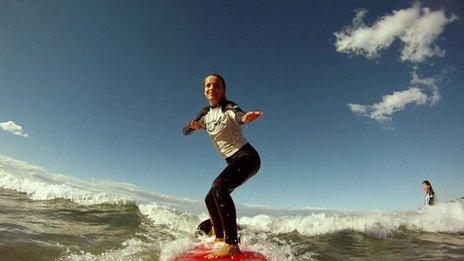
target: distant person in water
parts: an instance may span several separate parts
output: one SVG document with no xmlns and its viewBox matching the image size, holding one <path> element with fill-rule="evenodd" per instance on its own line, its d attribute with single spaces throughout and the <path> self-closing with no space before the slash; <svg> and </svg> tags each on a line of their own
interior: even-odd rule
<svg viewBox="0 0 464 261">
<path fill-rule="evenodd" d="M 224 246 L 216 251 L 208 255 L 209 258 L 213 258 L 234 255 L 240 252 L 239 245 L 240 240 L 237 233 L 236 212 L 234 203 L 230 195 L 232 191 L 257 173 L 260 167 L 260 158 L 258 153 L 248 142 L 242 135 L 241 126 L 244 124 L 250 123 L 263 115 L 262 111 L 250 111 L 246 112 L 242 111 L 238 105 L 233 102 L 228 100 L 225 95 L 226 89 L 226 83 L 222 76 L 215 74 L 210 74 L 204 80 L 204 95 L 209 102 L 209 106 L 204 107 L 194 119 L 187 124 L 183 129 L 183 133 L 187 135 L 198 129 L 205 129 L 222 156 L 227 161 L 227 166 L 214 181 L 205 199 L 206 204 L 214 230 L 216 238 L 214 242 L 225 242 Z"/>
<path fill-rule="evenodd" d="M 436 202 L 436 195 L 431 184 L 428 180 L 426 180 L 422 182 L 422 187 L 425 193 L 424 205 L 428 205 L 431 206 L 435 204 Z"/>
</svg>

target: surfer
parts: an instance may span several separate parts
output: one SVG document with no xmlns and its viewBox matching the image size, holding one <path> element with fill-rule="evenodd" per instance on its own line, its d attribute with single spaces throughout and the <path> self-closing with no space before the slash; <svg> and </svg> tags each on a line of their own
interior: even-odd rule
<svg viewBox="0 0 464 261">
<path fill-rule="evenodd" d="M 424 205 L 428 205 L 431 206 L 435 204 L 436 202 L 436 195 L 434 191 L 432 186 L 428 180 L 426 180 L 422 182 L 422 187 L 425 193 Z"/>
<path fill-rule="evenodd" d="M 213 182 L 211 188 L 206 196 L 205 201 L 215 233 L 215 242 L 225 242 L 224 246 L 216 251 L 208 255 L 208 258 L 213 258 L 227 256 L 231 256 L 240 253 L 239 243 L 240 239 L 237 232 L 236 211 L 234 203 L 230 195 L 232 191 L 257 173 L 260 167 L 260 158 L 258 153 L 242 135 L 241 126 L 257 119 L 264 114 L 260 111 L 251 111 L 245 112 L 235 103 L 226 99 L 225 93 L 226 89 L 226 83 L 222 76 L 215 74 L 209 74 L 204 80 L 204 95 L 209 102 L 209 106 L 203 108 L 198 115 L 183 128 L 183 133 L 187 135 L 198 129 L 205 129 L 221 155 L 227 161 L 227 166 Z"/>
</svg>

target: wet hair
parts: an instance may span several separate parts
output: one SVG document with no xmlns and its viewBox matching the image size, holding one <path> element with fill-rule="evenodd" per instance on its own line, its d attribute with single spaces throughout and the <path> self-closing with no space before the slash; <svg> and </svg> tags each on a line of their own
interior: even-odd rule
<svg viewBox="0 0 464 261">
<path fill-rule="evenodd" d="M 429 186 L 429 188 L 427 192 L 433 195 L 435 195 L 435 193 L 431 184 L 428 180 L 425 180 L 421 183 L 423 184 L 427 184 L 425 185 Z"/>
<path fill-rule="evenodd" d="M 221 82 L 225 90 L 226 86 L 226 83 L 223 77 L 220 75 L 216 73 L 211 73 L 213 74 L 208 74 L 204 79 L 204 81 L 207 77 L 212 76 L 214 76 L 220 79 Z"/>
</svg>

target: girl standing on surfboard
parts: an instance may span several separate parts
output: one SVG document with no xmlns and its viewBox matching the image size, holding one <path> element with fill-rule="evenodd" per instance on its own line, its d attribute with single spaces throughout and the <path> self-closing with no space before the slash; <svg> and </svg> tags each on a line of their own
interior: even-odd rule
<svg viewBox="0 0 464 261">
<path fill-rule="evenodd" d="M 232 191 L 257 173 L 260 167 L 260 158 L 258 153 L 247 141 L 242 134 L 241 125 L 252 122 L 264 114 L 260 111 L 252 111 L 246 112 L 242 111 L 238 105 L 231 101 L 227 100 L 225 96 L 226 84 L 224 78 L 217 74 L 210 74 L 204 80 L 204 94 L 210 105 L 202 109 L 195 119 L 188 123 L 183 129 L 183 133 L 187 135 L 198 129 L 205 129 L 222 156 L 228 164 L 227 166 L 214 181 L 205 199 L 206 204 L 214 229 L 216 237 L 216 242 L 225 242 L 224 246 L 218 250 L 208 255 L 211 258 L 234 255 L 240 252 L 239 244 L 240 238 L 238 237 L 236 219 L 236 211 L 234 203 L 230 195 Z"/>
</svg>

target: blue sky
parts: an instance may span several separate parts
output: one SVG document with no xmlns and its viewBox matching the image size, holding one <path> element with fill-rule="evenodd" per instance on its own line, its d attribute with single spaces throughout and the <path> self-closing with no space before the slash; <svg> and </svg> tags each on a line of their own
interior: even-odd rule
<svg viewBox="0 0 464 261">
<path fill-rule="evenodd" d="M 377 37 L 374 31 L 384 29 L 378 22 L 381 17 L 394 16 L 393 10 L 413 10 L 413 3 L 408 1 L 279 1 L 40 1 L 2 1 L 0 11 L 0 122 L 14 121 L 28 137 L 0 130 L 0 153 L 44 167 L 50 171 L 87 179 L 92 178 L 130 182 L 169 195 L 202 199 L 225 164 L 204 131 L 185 138 L 181 133 L 182 126 L 207 104 L 202 92 L 202 77 L 211 72 L 222 73 L 228 84 L 227 96 L 246 110 L 261 109 L 265 116 L 244 129 L 245 135 L 262 156 L 262 168 L 256 176 L 234 192 L 235 202 L 293 207 L 321 207 L 364 210 L 381 209 L 415 209 L 422 203 L 421 180 L 430 179 L 443 202 L 453 195 L 464 196 L 464 123 L 463 30 L 464 4 L 459 1 L 427 1 L 415 8 L 421 12 L 419 19 L 427 15 L 423 8 L 442 13 L 448 21 L 428 46 L 440 48 L 435 55 L 411 58 L 401 56 L 408 46 L 414 46 L 414 26 L 405 29 L 376 45 L 373 53 L 363 43 L 352 45 L 361 29 L 370 28 L 371 37 Z M 351 22 L 361 9 L 366 9 L 363 28 Z M 436 85 L 412 83 L 413 73 Z M 386 104 L 402 93 L 405 106 Z M 437 88 L 440 98 L 436 103 L 431 100 Z M 350 44 L 338 50 L 336 44 L 345 41 Z M 382 97 L 396 93 L 393 98 L 382 103 Z M 348 104 L 357 104 L 361 110 L 352 111 Z M 335 37 L 335 32 L 345 32 L 345 39 Z M 383 121 L 374 115 L 386 117 Z"/>
</svg>

